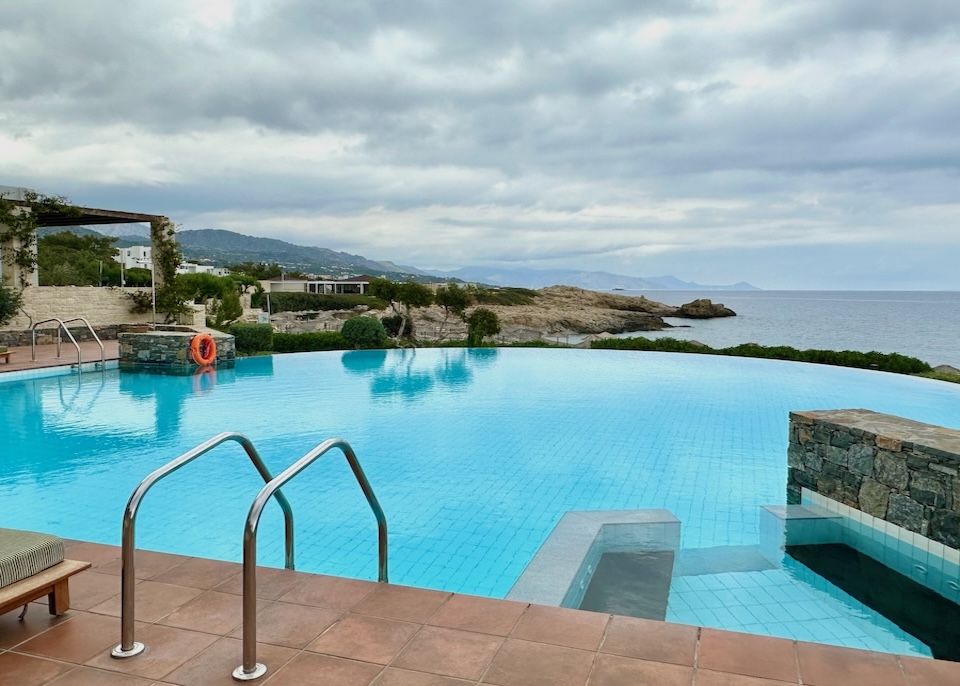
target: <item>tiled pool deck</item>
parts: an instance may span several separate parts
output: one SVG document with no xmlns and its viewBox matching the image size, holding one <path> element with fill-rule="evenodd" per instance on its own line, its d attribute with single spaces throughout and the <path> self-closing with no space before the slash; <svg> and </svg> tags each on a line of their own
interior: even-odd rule
<svg viewBox="0 0 960 686">
<path fill-rule="evenodd" d="M 675 686 L 762 686 L 855 684 L 913 686 L 960 683 L 960 664 L 876 653 L 601 614 L 261 567 L 258 576 L 258 658 L 270 671 L 256 683 L 283 686 L 331 684 L 337 686 L 466 686 L 471 683 L 510 686 Z M 94 568 L 75 577 L 71 585 L 72 610 L 60 619 L 49 617 L 42 602 L 35 603 L 22 623 L 14 611 L 0 617 L 0 683 L 21 686 L 167 686 L 234 685 L 230 673 L 241 662 L 241 564 L 143 551 L 137 555 L 137 639 L 148 646 L 142 655 L 119 661 L 109 651 L 119 640 L 120 549 L 114 546 L 68 541 L 67 557 L 91 561 Z"/>
<path fill-rule="evenodd" d="M 779 686 L 787 684 L 934 686 L 960 684 L 960 663 L 905 657 L 602 614 L 282 570 L 261 568 L 258 573 L 258 659 L 268 665 L 268 675 L 252 683 L 286 686 L 308 685 L 445 686 L 492 684 L 503 686 Z M 72 610 L 60 618 L 49 617 L 43 602 L 35 602 L 22 623 L 14 611 L 0 617 L 0 684 L 14 686 L 179 686 L 236 684 L 229 674 L 241 662 L 241 565 L 233 563 L 144 551 L 137 553 L 137 639 L 148 645 L 144 655 L 119 661 L 108 654 L 119 641 L 120 548 L 70 540 L 66 556 L 94 564 L 71 581 Z M 71 363 L 68 354 L 58 361 L 48 345 L 31 365 L 29 348 L 2 371 L 20 371 Z M 99 349 L 94 356 L 85 346 L 83 360 L 99 359 Z"/>
</svg>

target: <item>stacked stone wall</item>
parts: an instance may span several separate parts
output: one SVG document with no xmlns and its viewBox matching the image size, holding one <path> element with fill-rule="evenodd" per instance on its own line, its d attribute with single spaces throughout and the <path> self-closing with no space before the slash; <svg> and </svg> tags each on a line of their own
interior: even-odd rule
<svg viewBox="0 0 960 686">
<path fill-rule="evenodd" d="M 153 322 L 153 312 L 138 314 L 131 313 L 131 300 L 125 294 L 145 289 L 131 288 L 76 286 L 40 286 L 23 289 L 23 309 L 30 317 L 21 313 L 5 327 L 12 330 L 28 330 L 32 323 L 52 318 L 65 319 L 80 316 L 86 318 L 92 326 L 143 323 Z"/>
<path fill-rule="evenodd" d="M 173 369 L 180 368 L 189 370 L 199 368 L 198 364 L 193 361 L 190 351 L 190 344 L 197 332 L 171 331 L 157 331 L 146 333 L 122 333 L 118 336 L 121 369 L 127 368 L 156 366 Z M 216 365 L 232 366 L 236 359 L 234 336 L 214 331 L 208 331 L 216 343 L 217 350 Z"/>
<path fill-rule="evenodd" d="M 960 432 L 865 410 L 831 411 L 790 413 L 787 502 L 799 504 L 801 489 L 805 488 L 954 548 L 960 547 Z"/>
</svg>

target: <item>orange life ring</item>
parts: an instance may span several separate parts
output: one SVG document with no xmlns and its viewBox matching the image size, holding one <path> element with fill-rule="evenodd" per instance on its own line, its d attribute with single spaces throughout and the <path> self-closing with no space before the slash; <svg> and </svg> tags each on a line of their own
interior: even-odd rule
<svg viewBox="0 0 960 686">
<path fill-rule="evenodd" d="M 216 359 L 217 353 L 216 344 L 212 336 L 206 333 L 200 333 L 193 337 L 190 344 L 191 355 L 194 362 L 199 365 L 204 366 L 212 364 Z"/>
</svg>

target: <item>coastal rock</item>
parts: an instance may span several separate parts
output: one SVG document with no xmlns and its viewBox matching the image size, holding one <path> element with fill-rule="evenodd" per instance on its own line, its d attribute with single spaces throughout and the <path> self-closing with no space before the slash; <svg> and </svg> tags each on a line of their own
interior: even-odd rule
<svg viewBox="0 0 960 686">
<path fill-rule="evenodd" d="M 709 299 L 698 299 L 680 306 L 672 316 L 678 317 L 698 319 L 734 316 L 737 314 L 732 310 L 719 303 L 715 304 Z"/>
</svg>

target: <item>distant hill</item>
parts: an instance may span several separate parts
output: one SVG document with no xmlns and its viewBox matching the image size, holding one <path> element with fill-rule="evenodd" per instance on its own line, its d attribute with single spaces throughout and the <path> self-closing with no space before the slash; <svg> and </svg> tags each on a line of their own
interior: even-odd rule
<svg viewBox="0 0 960 686">
<path fill-rule="evenodd" d="M 313 246 L 300 246 L 274 239 L 249 236 L 225 230 L 204 229 L 180 231 L 176 234 L 185 258 L 192 261 L 206 261 L 221 265 L 240 263 L 245 261 L 278 263 L 287 270 L 344 277 L 364 273 L 397 277 L 408 277 L 423 276 L 425 272 L 387 262 L 374 261 L 364 257 Z"/>
<path fill-rule="evenodd" d="M 362 274 L 379 275 L 395 279 L 438 280 L 455 280 L 499 286 L 538 288 L 561 284 L 593 290 L 759 290 L 749 283 L 741 282 L 730 285 L 708 285 L 684 281 L 671 276 L 639 277 L 600 272 L 569 270 L 544 270 L 517 268 L 467 267 L 452 271 L 427 271 L 387 261 L 375 261 L 361 256 L 313 246 L 301 246 L 275 239 L 250 236 L 226 230 L 203 229 L 178 231 L 177 237 L 186 260 L 223 266 L 250 261 L 280 264 L 285 270 L 340 277 Z M 111 235 L 117 239 L 117 247 L 149 244 L 149 230 L 129 225 L 99 226 L 94 229 L 82 226 L 42 228 L 38 232 L 39 236 L 68 230 L 80 235 L 91 234 Z"/>
<path fill-rule="evenodd" d="M 485 283 L 493 285 L 538 288 L 554 285 L 568 285 L 593 290 L 623 289 L 628 290 L 760 290 L 745 282 L 728 285 L 708 285 L 684 281 L 671 276 L 651 277 L 636 277 L 603 272 L 597 272 L 570 270 L 544 270 L 516 268 L 466 267 L 457 270 L 449 271 L 432 271 L 428 273 L 445 278 L 454 278 L 469 282 Z"/>
</svg>

